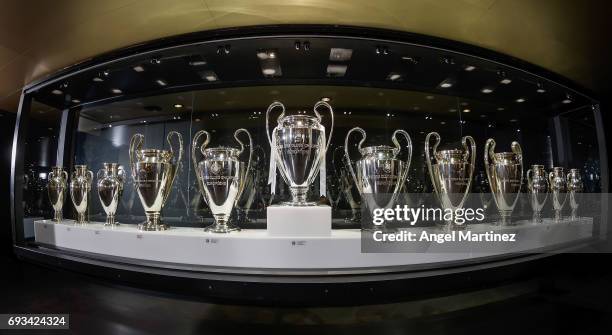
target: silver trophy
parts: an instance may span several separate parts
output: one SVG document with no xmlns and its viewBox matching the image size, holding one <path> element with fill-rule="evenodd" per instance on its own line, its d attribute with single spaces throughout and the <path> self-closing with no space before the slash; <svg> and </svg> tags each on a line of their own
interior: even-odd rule
<svg viewBox="0 0 612 335">
<path fill-rule="evenodd" d="M 63 170 L 62 166 L 54 166 L 49 174 L 49 181 L 47 186 L 49 199 L 53 208 L 54 212 L 54 216 L 53 220 L 57 223 L 61 222 L 63 218 L 63 214 L 62 212 L 65 196 L 65 192 L 67 187 L 67 183 L 68 177 L 67 172 Z"/>
<path fill-rule="evenodd" d="M 511 143 L 512 152 L 506 152 L 494 153 L 496 142 L 491 138 L 486 141 L 484 153 L 484 160 L 492 195 L 498 209 L 501 219 L 501 224 L 506 224 L 510 223 L 510 217 L 520 195 L 523 173 L 522 150 L 520 144 L 515 141 Z"/>
<path fill-rule="evenodd" d="M 412 156 L 412 143 L 409 134 L 403 130 L 395 130 L 392 136 L 392 141 L 395 146 L 382 145 L 365 147 L 362 146 L 366 138 L 366 132 L 362 128 L 355 127 L 348 132 L 345 138 L 345 155 L 347 162 L 348 168 L 360 194 L 368 209 L 371 213 L 375 208 L 388 208 L 397 198 L 401 187 L 404 183 L 407 177 Z M 353 131 L 359 132 L 362 137 L 358 144 L 358 150 L 362 157 L 354 162 L 355 170 L 349 154 L 349 137 Z M 401 146 L 397 138 L 398 134 L 403 136 L 407 142 L 407 148 L 408 152 L 406 161 L 401 161 L 397 157 L 401 150 Z"/>
<path fill-rule="evenodd" d="M 116 163 L 103 163 L 103 168 L 97 172 L 97 181 L 98 195 L 103 208 L 107 216 L 106 219 L 105 226 L 116 226 L 115 216 L 120 199 L 123 191 L 125 175 L 124 169 Z"/>
<path fill-rule="evenodd" d="M 240 145 L 240 149 L 229 147 L 222 147 L 206 148 L 210 140 L 210 135 L 206 130 L 201 130 L 196 133 L 192 142 L 192 158 L 200 191 L 211 211 L 215 221 L 213 225 L 209 226 L 204 230 L 215 233 L 227 233 L 238 228 L 229 226 L 228 224 L 232 210 L 236 202 L 240 197 L 245 186 L 246 174 L 250 169 L 253 153 L 253 142 L 250 133 L 245 129 L 241 128 L 234 132 L 234 137 Z M 244 145 L 237 136 L 241 133 L 245 133 L 249 140 L 249 159 L 246 168 L 239 158 L 240 154 L 244 151 Z M 197 142 L 202 135 L 206 135 L 205 139 L 199 149 L 204 158 L 198 163 L 196 156 L 198 147 Z"/>
<path fill-rule="evenodd" d="M 88 222 L 88 212 L 89 198 L 93 177 L 92 171 L 87 170 L 87 165 L 75 165 L 74 170 L 71 175 L 70 190 L 71 199 L 77 213 L 77 218 L 76 223 L 80 224 L 84 224 Z"/>
<path fill-rule="evenodd" d="M 571 214 L 570 219 L 574 220 L 578 219 L 577 212 L 579 205 L 579 194 L 583 192 L 583 184 L 581 175 L 579 169 L 570 169 L 570 171 L 567 175 L 567 190 L 569 194 L 569 203 L 571 210 Z"/>
<path fill-rule="evenodd" d="M 152 231 L 165 230 L 169 227 L 162 222 L 161 211 L 170 193 L 175 178 L 177 173 L 177 168 L 181 161 L 183 153 L 183 143 L 181 134 L 175 131 L 170 131 L 166 137 L 170 150 L 146 149 L 141 148 L 144 142 L 144 135 L 140 134 L 134 134 L 131 139 L 129 150 L 131 172 L 135 187 L 145 211 L 146 221 L 138 226 L 139 230 Z M 175 154 L 171 141 L 172 135 L 177 138 L 179 147 L 178 156 L 174 162 Z"/>
<path fill-rule="evenodd" d="M 476 150 L 476 145 L 474 139 L 470 136 L 465 136 L 460 140 L 464 149 L 452 149 L 436 151 L 441 141 L 440 135 L 435 132 L 431 132 L 426 136 L 425 143 L 425 150 L 426 162 L 434 190 L 441 205 L 445 209 L 451 209 L 453 214 L 457 208 L 462 208 L 469 193 L 475 168 Z M 432 165 L 432 160 L 430 156 L 430 137 L 435 137 L 435 143 L 431 150 L 435 161 Z M 454 222 L 454 218 L 446 223 L 450 226 Z"/>
<path fill-rule="evenodd" d="M 562 210 L 564 206 L 567 196 L 567 188 L 565 172 L 563 167 L 554 167 L 548 176 L 549 180 L 550 189 L 552 194 L 552 202 L 555 218 L 554 216 L 555 221 L 560 221 L 562 218 Z"/>
<path fill-rule="evenodd" d="M 530 202 L 533 212 L 533 221 L 538 223 L 542 222 L 541 213 L 548 196 L 549 187 L 547 174 L 543 165 L 533 165 L 527 172 L 527 179 Z"/>
<path fill-rule="evenodd" d="M 285 115 L 285 106 L 279 102 L 273 102 L 268 108 L 266 114 L 266 130 L 271 150 L 269 182 L 272 186 L 272 192 L 275 188 L 276 166 L 280 171 L 281 176 L 290 188 L 292 200 L 284 205 L 293 206 L 313 206 L 317 203 L 307 201 L 307 195 L 310 185 L 321 171 L 320 186 L 320 195 L 326 195 L 325 184 L 326 180 L 325 171 L 325 155 L 331 141 L 334 124 L 334 116 L 332 107 L 324 101 L 318 101 L 313 108 L 315 116 L 303 115 Z M 321 116 L 317 110 L 322 105 L 329 110 L 331 117 L 331 127 L 327 135 L 321 121 Z M 277 120 L 277 125 L 270 134 L 269 127 L 269 113 L 278 106 L 282 111 Z"/>
</svg>

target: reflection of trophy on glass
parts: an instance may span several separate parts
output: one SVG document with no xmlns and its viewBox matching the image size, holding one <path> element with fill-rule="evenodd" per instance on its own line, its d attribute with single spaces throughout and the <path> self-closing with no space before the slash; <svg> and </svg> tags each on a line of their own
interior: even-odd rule
<svg viewBox="0 0 612 335">
<path fill-rule="evenodd" d="M 241 128 L 234 132 L 234 137 L 240 145 L 240 149 L 229 147 L 206 148 L 210 140 L 210 134 L 204 130 L 198 131 L 193 138 L 192 147 L 192 158 L 201 192 L 215 219 L 215 223 L 211 226 L 206 228 L 206 231 L 217 233 L 227 233 L 238 228 L 227 226 L 233 208 L 243 191 L 246 179 L 246 175 L 250 169 L 253 152 L 253 143 L 250 133 L 245 129 Z M 244 145 L 238 138 L 238 133 L 245 133 L 249 140 L 249 159 L 246 168 L 239 158 L 240 154 L 244 151 Z M 202 135 L 206 135 L 204 142 L 199 148 L 204 160 L 197 162 L 196 154 L 198 149 L 197 142 Z"/>
<path fill-rule="evenodd" d="M 285 115 L 285 106 L 279 102 L 273 102 L 268 108 L 266 114 L 266 131 L 271 149 L 269 183 L 273 185 L 270 189 L 275 190 L 276 166 L 280 170 L 280 174 L 290 189 L 292 200 L 284 205 L 293 206 L 313 206 L 317 203 L 307 201 L 307 194 L 310 186 L 320 171 L 320 192 L 323 197 L 326 193 L 325 155 L 331 141 L 334 123 L 333 110 L 329 104 L 323 101 L 318 101 L 313 108 L 315 116 L 301 115 Z M 329 110 L 331 117 L 331 125 L 327 142 L 325 128 L 321 122 L 321 116 L 317 110 L 322 105 Z M 277 125 L 270 134 L 269 127 L 269 113 L 278 106 L 283 110 L 277 119 Z"/>
<path fill-rule="evenodd" d="M 567 189 L 569 193 L 569 202 L 571 210 L 571 214 L 570 219 L 574 220 L 578 219 L 577 212 L 579 205 L 579 194 L 583 192 L 583 184 L 581 175 L 579 169 L 570 169 L 570 171 L 567 175 Z"/>
<path fill-rule="evenodd" d="M 77 218 L 76 223 L 83 224 L 88 223 L 88 217 L 87 213 L 88 209 L 89 196 L 93 179 L 93 172 L 88 170 L 86 165 L 74 165 L 75 171 L 71 174 L 70 189 L 70 193 L 72 201 L 77 213 Z"/>
<path fill-rule="evenodd" d="M 183 143 L 181 134 L 175 131 L 170 131 L 166 138 L 171 150 L 145 149 L 141 148 L 144 142 L 144 135 L 140 134 L 136 134 L 132 136 L 129 150 L 131 171 L 134 185 L 145 211 L 146 221 L 138 226 L 139 230 L 151 231 L 164 230 L 169 227 L 162 222 L 161 211 L 170 193 L 177 171 L 177 166 L 181 163 L 181 159 L 183 154 Z M 172 161 L 175 156 L 171 141 L 172 136 L 176 137 L 178 141 L 179 147 L 178 157 L 174 163 Z"/>
<path fill-rule="evenodd" d="M 543 165 L 533 165 L 527 172 L 528 189 L 530 198 L 530 202 L 533 212 L 533 222 L 542 222 L 541 213 L 547 198 L 549 188 L 547 175 Z"/>
<path fill-rule="evenodd" d="M 62 166 L 54 166 L 49 174 L 48 193 L 49 199 L 54 210 L 54 216 L 53 220 L 57 223 L 61 222 L 63 218 L 62 211 L 65 196 L 65 192 L 67 187 L 67 181 L 68 177 L 67 172 L 63 170 Z"/>
<path fill-rule="evenodd" d="M 115 216 L 120 199 L 123 191 L 124 183 L 124 177 L 125 173 L 122 167 L 115 163 L 103 163 L 103 168 L 98 171 L 97 176 L 98 181 L 97 185 L 99 198 L 103 208 L 107 216 L 105 224 L 107 226 L 116 226 Z"/>
<path fill-rule="evenodd" d="M 549 180 L 550 189 L 552 194 L 552 203 L 555 214 L 554 220 L 559 222 L 562 218 L 562 210 L 564 206 L 567 196 L 567 188 L 565 172 L 563 167 L 554 167 L 548 176 Z"/>
<path fill-rule="evenodd" d="M 520 144 L 515 141 L 511 143 L 512 152 L 506 152 L 494 153 L 496 142 L 491 138 L 486 141 L 484 155 L 485 166 L 492 194 L 500 215 L 502 224 L 510 223 L 510 217 L 520 195 L 520 191 L 523 173 L 522 152 Z"/>
<path fill-rule="evenodd" d="M 475 167 L 476 147 L 474 139 L 470 136 L 464 136 L 461 141 L 464 149 L 453 149 L 437 151 L 437 148 L 441 141 L 440 135 L 435 132 L 431 132 L 426 136 L 425 143 L 425 149 L 426 161 L 434 190 L 443 209 L 451 209 L 454 214 L 456 209 L 462 208 L 469 192 Z M 435 144 L 431 150 L 435 161 L 433 164 L 430 155 L 430 138 L 435 137 Z M 451 218 L 447 223 L 449 226 L 453 224 L 455 218 Z"/>
<path fill-rule="evenodd" d="M 477 192 L 479 192 L 480 201 L 486 213 L 490 205 L 493 200 L 492 199 L 490 187 L 486 173 L 484 170 L 480 170 L 477 174 L 475 178 L 475 188 Z"/>
<path fill-rule="evenodd" d="M 348 168 L 358 189 L 370 212 L 377 208 L 389 208 L 397 198 L 401 187 L 404 183 L 408 173 L 412 155 L 412 143 L 409 134 L 403 130 L 396 130 L 391 137 L 395 147 L 385 145 L 371 146 L 363 148 L 362 146 L 366 138 L 366 132 L 362 128 L 356 127 L 348 132 L 345 139 L 345 155 L 347 162 Z M 362 157 L 355 161 L 355 170 L 349 154 L 349 137 L 353 131 L 359 132 L 362 137 L 358 145 L 358 150 Z M 407 142 L 407 148 L 408 152 L 406 161 L 404 162 L 397 158 L 401 150 L 401 146 L 397 138 L 398 134 L 404 136 Z"/>
</svg>

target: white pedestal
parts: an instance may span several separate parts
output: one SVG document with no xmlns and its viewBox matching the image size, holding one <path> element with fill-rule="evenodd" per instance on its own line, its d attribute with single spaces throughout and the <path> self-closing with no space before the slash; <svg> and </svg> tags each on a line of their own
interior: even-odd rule
<svg viewBox="0 0 612 335">
<path fill-rule="evenodd" d="M 281 206 L 269 206 L 267 209 L 267 234 L 273 236 L 331 236 L 331 219 L 332 215 L 330 206 L 311 206 L 303 207 Z"/>
</svg>

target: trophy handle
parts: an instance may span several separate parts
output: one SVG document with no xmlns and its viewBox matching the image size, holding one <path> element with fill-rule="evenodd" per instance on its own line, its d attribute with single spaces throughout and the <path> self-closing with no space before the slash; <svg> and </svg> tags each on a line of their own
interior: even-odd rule
<svg viewBox="0 0 612 335">
<path fill-rule="evenodd" d="M 515 154 L 518 158 L 521 168 L 520 180 L 520 184 L 522 187 L 523 171 L 523 158 L 522 149 L 520 145 L 517 141 L 513 141 L 511 145 L 511 149 Z M 520 186 L 519 188 L 519 194 L 520 192 Z"/>
<path fill-rule="evenodd" d="M 407 142 L 408 156 L 405 163 L 406 165 L 404 170 L 401 175 L 400 179 L 401 187 L 402 187 L 408 175 L 411 162 L 412 154 L 412 143 L 411 139 L 409 135 L 406 131 L 401 129 L 394 130 L 392 137 L 392 141 L 396 147 L 393 151 L 396 156 L 401 150 L 401 146 L 397 138 L 398 133 L 399 134 L 404 136 Z"/>
<path fill-rule="evenodd" d="M 465 193 L 465 198 L 467 195 L 470 191 L 473 175 L 475 170 L 476 148 L 476 144 L 474 139 L 470 136 L 464 136 L 462 139 L 462 144 L 467 155 L 468 151 L 469 152 L 471 164 L 471 169 L 469 175 L 468 184 Z"/>
<path fill-rule="evenodd" d="M 271 111 L 277 107 L 281 107 L 282 110 L 280 115 L 278 116 L 277 120 L 281 119 L 285 114 L 285 106 L 280 102 L 276 101 L 269 105 L 269 106 L 266 112 L 266 134 L 271 148 L 272 146 L 272 142 L 270 133 L 269 128 L 269 115 Z"/>
<path fill-rule="evenodd" d="M 529 168 L 526 174 L 527 182 L 527 187 L 529 191 L 532 191 L 532 183 L 533 179 L 532 174 L 533 176 L 533 170 Z"/>
<path fill-rule="evenodd" d="M 64 181 L 67 182 L 68 178 L 68 173 L 64 170 L 62 170 L 62 176 L 64 177 Z"/>
<path fill-rule="evenodd" d="M 349 171 L 354 181 L 358 191 L 362 194 L 361 186 L 358 181 L 354 170 L 352 161 L 351 161 L 348 149 L 349 147 L 349 140 L 350 134 L 354 131 L 361 133 L 362 137 L 358 144 L 358 149 L 362 154 L 362 145 L 366 138 L 366 131 L 359 127 L 354 127 L 348 132 L 345 138 L 345 146 L 344 144 L 345 155 Z"/>
<path fill-rule="evenodd" d="M 129 148 L 129 153 L 130 167 L 132 170 L 136 161 L 136 151 L 141 149 L 144 142 L 144 135 L 138 133 L 133 135 L 130 141 Z"/>
<path fill-rule="evenodd" d="M 327 142 L 326 147 L 326 153 L 331 141 L 333 132 L 334 124 L 334 115 L 333 108 L 326 102 L 322 100 L 321 100 L 314 104 L 313 110 L 319 121 L 320 123 L 321 121 L 321 116 L 318 112 L 317 109 L 321 106 L 325 106 L 328 110 L 330 114 L 331 118 L 331 124 Z"/>
<path fill-rule="evenodd" d="M 494 158 L 494 149 L 496 145 L 496 141 L 492 138 L 490 138 L 486 141 L 485 145 L 484 156 L 485 170 L 487 174 L 487 178 L 492 192 L 494 186 L 491 174 L 490 163 L 490 156 Z M 496 199 L 495 196 L 494 199 Z"/>
<path fill-rule="evenodd" d="M 549 188 L 551 192 L 553 191 L 552 186 L 553 188 L 553 184 L 552 181 L 554 177 L 554 175 L 553 171 L 550 171 L 548 175 L 549 187 Z"/>
<path fill-rule="evenodd" d="M 239 128 L 234 133 L 234 137 L 239 144 L 240 144 L 240 148 L 239 153 L 240 155 L 244 150 L 244 144 L 239 140 L 238 135 L 241 132 L 246 134 L 249 140 L 249 157 L 245 174 L 249 174 L 253 156 L 253 141 L 250 132 L 243 128 Z M 239 199 L 246 185 L 246 180 L 248 179 L 244 175 L 241 179 L 238 195 L 236 199 Z"/>
<path fill-rule="evenodd" d="M 179 146 L 179 148 L 178 157 L 176 161 L 177 163 L 177 169 L 182 160 L 183 152 L 184 149 L 182 135 L 178 132 L 174 131 L 170 131 L 167 135 L 166 140 L 169 145 L 170 149 L 174 156 L 174 148 L 173 148 L 171 139 L 173 135 L 177 138 Z"/>
<path fill-rule="evenodd" d="M 200 147 L 200 151 L 203 155 L 205 147 L 209 144 L 210 139 L 210 135 L 207 131 L 203 130 L 199 130 L 194 136 L 191 147 L 191 156 L 194 167 L 194 169 L 197 168 L 197 150 L 198 148 L 197 143 L 199 139 L 202 135 L 206 135 L 206 137 L 204 141 Z"/>
<path fill-rule="evenodd" d="M 98 181 L 101 179 L 100 174 L 102 172 L 106 170 L 107 169 L 103 168 L 99 170 L 98 170 L 96 174 L 96 177 Z"/>
<path fill-rule="evenodd" d="M 119 190 L 122 191 L 123 191 L 123 189 L 126 177 L 124 168 L 122 167 L 124 166 L 119 165 L 118 167 L 117 176 L 118 178 L 121 182 L 119 186 Z M 121 197 L 121 194 L 120 195 Z"/>
<path fill-rule="evenodd" d="M 425 141 L 425 150 L 426 162 L 428 170 L 436 196 L 437 196 L 440 201 L 439 193 L 433 172 L 431 154 L 430 156 L 430 151 L 434 158 L 436 158 L 437 154 L 437 148 L 441 141 L 440 135 L 436 132 L 431 132 L 427 134 Z M 430 139 L 431 137 L 435 137 L 435 143 L 432 149 L 430 150 L 430 145 L 431 140 Z"/>
<path fill-rule="evenodd" d="M 93 172 L 90 170 L 87 171 L 88 180 L 88 184 L 89 188 L 91 188 L 93 179 L 94 175 L 93 177 Z"/>
</svg>

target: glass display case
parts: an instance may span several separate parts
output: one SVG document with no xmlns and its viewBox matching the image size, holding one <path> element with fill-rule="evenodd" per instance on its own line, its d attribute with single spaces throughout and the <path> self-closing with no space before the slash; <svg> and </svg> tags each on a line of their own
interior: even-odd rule
<svg viewBox="0 0 612 335">
<path fill-rule="evenodd" d="M 595 244 L 607 236 L 607 214 L 602 204 L 585 220 L 570 219 L 570 199 L 562 211 L 564 223 L 554 222 L 553 194 L 542 207 L 544 220 L 534 223 L 529 197 L 539 171 L 526 171 L 541 169 L 546 194 L 555 192 L 553 168 L 563 166 L 564 191 L 573 185 L 566 172 L 574 168 L 583 194 L 605 194 L 609 183 L 604 133 L 598 102 L 586 92 L 554 74 L 503 55 L 459 43 L 394 32 L 349 28 L 312 27 L 298 29 L 277 27 L 251 30 L 231 30 L 170 38 L 100 56 L 28 86 L 23 92 L 14 143 L 11 204 L 16 252 L 22 256 L 58 264 L 87 264 L 100 272 L 130 271 L 135 274 L 152 273 L 173 277 L 224 278 L 286 282 L 321 281 L 389 280 L 418 272 L 487 265 L 493 267 L 501 261 L 530 259 L 538 252 L 553 252 Z M 437 194 L 457 206 L 451 194 L 468 192 L 487 212 L 487 229 L 532 229 L 532 234 L 544 234 L 562 225 L 575 227 L 520 249 L 485 253 L 442 251 L 369 252 L 362 242 L 368 197 L 377 192 L 399 199 Z M 484 160 L 489 153 L 496 159 L 514 151 L 522 169 L 516 188 L 498 190 L 503 181 Z M 443 177 L 442 157 L 453 159 L 453 149 L 462 160 L 462 183 L 451 185 L 455 177 Z M 512 224 L 502 221 L 495 208 L 505 201 L 505 192 L 514 194 Z M 374 182 L 365 165 L 378 164 L 392 183 Z M 442 144 L 432 152 L 437 162 L 433 169 L 426 143 L 433 144 L 434 131 Z M 431 232 L 466 228 L 423 224 Z M 347 136 L 352 128 L 361 127 L 366 140 L 359 144 L 358 130 Z M 495 150 L 485 150 L 489 138 L 497 143 Z M 434 171 L 442 183 L 433 182 Z"/>
</svg>

